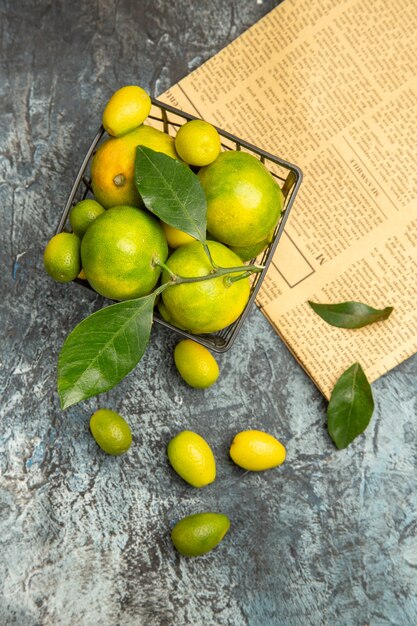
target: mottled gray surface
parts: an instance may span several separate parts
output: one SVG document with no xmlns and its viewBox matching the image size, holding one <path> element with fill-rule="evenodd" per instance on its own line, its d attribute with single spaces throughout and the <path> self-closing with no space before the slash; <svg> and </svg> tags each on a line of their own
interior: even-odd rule
<svg viewBox="0 0 417 626">
<path fill-rule="evenodd" d="M 254 626 L 357 625 L 413 625 L 417 623 L 417 541 L 416 356 L 373 385 L 377 409 L 367 433 L 345 451 L 336 451 L 325 431 L 325 402 L 258 311 L 254 310 L 231 351 L 219 357 L 222 373 L 217 385 L 205 391 L 191 390 L 178 378 L 171 355 L 178 338 L 161 327 L 154 328 L 151 345 L 139 367 L 111 392 L 61 412 L 55 388 L 57 354 L 65 337 L 77 322 L 103 304 L 103 299 L 77 285 L 57 285 L 42 270 L 42 249 L 55 227 L 74 174 L 98 124 L 104 101 L 119 86 L 136 81 L 156 95 L 191 71 L 277 4 L 271 0 L 213 0 L 209 2 L 119 1 L 3 0 L 1 4 L 1 239 L 1 391 L 0 624 L 21 626 L 246 625 Z M 165 457 L 165 445 L 182 428 L 199 431 L 213 446 L 218 464 L 218 481 L 201 491 L 189 487 L 170 470 Z M 216 510 L 229 514 L 233 526 L 219 549 L 195 561 L 180 558 L 170 545 L 169 530 L 181 516 L 203 510 Z M 228 446 L 235 433 L 250 426 L 275 433 L 288 448 L 287 463 L 266 474 L 245 474 L 228 460 Z M 112 459 L 99 450 L 88 431 L 90 412 L 106 404 L 127 416 L 134 432 L 134 444 L 126 456 Z"/>
</svg>

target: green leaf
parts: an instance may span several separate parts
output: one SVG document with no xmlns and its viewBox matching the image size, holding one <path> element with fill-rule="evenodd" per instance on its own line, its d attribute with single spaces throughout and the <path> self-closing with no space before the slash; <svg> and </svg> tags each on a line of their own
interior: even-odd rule
<svg viewBox="0 0 417 626">
<path fill-rule="evenodd" d="M 334 304 L 321 304 L 308 301 L 312 309 L 325 321 L 329 324 L 341 328 L 356 329 L 377 322 L 387 319 L 393 310 L 393 306 L 378 310 L 371 307 L 363 303 L 351 301 Z"/>
<path fill-rule="evenodd" d="M 369 423 L 374 409 L 374 402 L 371 387 L 360 364 L 356 362 L 341 375 L 334 388 L 327 408 L 328 424 L 328 432 L 338 449 L 345 448 L 359 435 L 365 430 Z"/>
<path fill-rule="evenodd" d="M 191 235 L 201 242 L 205 243 L 206 235 L 207 205 L 205 194 L 198 178 L 187 165 L 162 153 L 153 150 L 144 146 L 138 146 L 136 150 L 135 169 L 135 182 L 146 208 L 168 224 Z"/>
<path fill-rule="evenodd" d="M 60 353 L 58 363 L 58 389 L 62 409 L 112 388 L 126 376 L 135 366 L 143 355 L 150 337 L 156 293 L 147 296 L 111 305 L 92 314 L 75 327 L 65 341 Z"/>
</svg>

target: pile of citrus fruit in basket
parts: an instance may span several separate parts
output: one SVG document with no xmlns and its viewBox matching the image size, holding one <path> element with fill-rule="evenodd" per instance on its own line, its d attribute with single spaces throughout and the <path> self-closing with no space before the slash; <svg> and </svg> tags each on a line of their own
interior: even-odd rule
<svg viewBox="0 0 417 626">
<path fill-rule="evenodd" d="M 269 245 L 282 210 L 283 195 L 273 176 L 255 156 L 243 151 L 222 149 L 219 133 L 212 125 L 202 120 L 191 120 L 180 126 L 174 137 L 151 125 L 153 121 L 149 116 L 152 106 L 150 96 L 139 86 L 126 86 L 115 92 L 105 107 L 102 122 L 108 135 L 96 150 L 91 163 L 91 185 L 94 195 L 74 205 L 69 216 L 71 232 L 62 232 L 52 238 L 46 246 L 44 260 L 46 271 L 57 281 L 66 282 L 79 278 L 85 279 L 96 292 L 110 299 L 119 301 L 142 297 L 175 275 L 198 278 L 212 273 L 213 267 L 236 268 L 254 258 Z M 145 205 L 135 183 L 135 161 L 137 146 L 143 146 L 178 161 L 195 173 L 204 192 L 207 204 L 207 245 L 180 229 L 156 217 Z M 238 318 L 246 306 L 250 291 L 248 272 L 232 276 L 216 276 L 209 280 L 173 285 L 163 291 L 157 305 L 163 318 L 175 326 L 193 333 L 212 333 L 226 327 Z"/>
<path fill-rule="evenodd" d="M 118 302 L 90 316 L 70 334 L 61 351 L 58 369 L 58 386 L 62 408 L 112 388 L 135 364 L 145 349 L 155 304 L 164 319 L 177 327 L 195 334 L 216 332 L 233 323 L 243 312 L 250 295 L 250 274 L 263 269 L 255 264 L 246 264 L 268 246 L 272 239 L 282 210 L 283 195 L 272 175 L 259 160 L 247 152 L 223 149 L 217 128 L 202 120 L 191 120 L 180 126 L 174 137 L 152 126 L 151 99 L 141 87 L 127 86 L 114 93 L 104 110 L 103 125 L 108 134 L 93 155 L 90 174 L 93 197 L 87 197 L 72 207 L 69 216 L 70 229 L 51 238 L 44 251 L 44 266 L 49 275 L 63 283 L 78 279 L 86 280 L 97 293 Z M 209 444 L 196 432 L 184 430 L 172 438 L 167 447 L 168 460 L 174 471 L 192 487 L 203 488 L 216 479 L 216 461 Z M 173 545 L 181 554 L 189 557 L 203 555 L 218 545 L 229 530 L 230 519 L 222 513 L 203 511 L 183 518 L 174 525 L 171 534 Z M 260 430 L 244 430 L 235 436 L 229 450 L 232 461 L 247 472 L 262 471 L 281 465 L 286 457 L 285 447 L 273 436 Z M 193 388 L 204 389 L 214 384 L 219 376 L 219 365 L 205 346 L 185 338 L 176 345 L 174 353 L 175 366 L 185 382 Z M 90 431 L 101 450 L 116 456 L 125 454 L 133 443 L 129 425 L 119 413 L 107 408 L 99 408 L 90 418 Z"/>
</svg>

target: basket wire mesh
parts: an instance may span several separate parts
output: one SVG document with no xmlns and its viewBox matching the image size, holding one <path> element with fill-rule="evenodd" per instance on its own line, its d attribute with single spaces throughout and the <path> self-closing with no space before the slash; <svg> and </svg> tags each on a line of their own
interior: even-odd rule
<svg viewBox="0 0 417 626">
<path fill-rule="evenodd" d="M 194 340 L 212 350 L 218 352 L 224 352 L 230 349 L 254 302 L 273 257 L 298 191 L 302 180 L 302 173 L 298 166 L 294 165 L 243 140 L 224 130 L 217 128 L 220 136 L 223 150 L 242 150 L 251 154 L 260 160 L 270 172 L 280 186 L 284 196 L 284 204 L 282 213 L 270 244 L 255 261 L 264 267 L 263 271 L 252 275 L 250 296 L 247 305 L 238 319 L 232 324 L 217 333 L 197 335 L 182 330 L 168 323 L 161 318 L 156 307 L 154 315 L 155 321 L 183 336 Z M 91 160 L 100 141 L 108 136 L 101 125 L 95 136 L 81 164 L 68 197 L 55 233 L 67 230 L 69 213 L 74 205 L 87 197 L 93 197 L 89 171 Z M 176 133 L 180 126 L 196 117 L 152 98 L 152 107 L 146 123 L 175 137 Z M 84 281 L 77 281 L 84 286 L 90 286 Z"/>
</svg>

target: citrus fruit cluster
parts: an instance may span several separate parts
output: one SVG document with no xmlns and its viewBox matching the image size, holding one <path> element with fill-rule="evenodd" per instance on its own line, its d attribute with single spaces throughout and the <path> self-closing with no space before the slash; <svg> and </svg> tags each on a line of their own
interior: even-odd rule
<svg viewBox="0 0 417 626">
<path fill-rule="evenodd" d="M 212 449 L 202 436 L 190 430 L 185 430 L 180 432 L 171 439 L 167 447 L 167 457 L 172 467 L 181 478 L 193 487 L 202 488 L 213 482 L 216 477 L 216 462 Z M 230 519 L 222 513 L 209 511 L 186 516 L 176 523 L 171 532 L 171 537 L 174 547 L 183 555 L 189 557 L 201 556 L 216 547 L 230 529 Z M 248 471 L 263 471 L 281 465 L 286 457 L 286 449 L 274 436 L 259 430 L 245 430 L 235 436 L 229 450 L 230 456 L 236 465 Z M 121 455 L 131 447 L 132 437 L 130 427 L 121 415 L 109 409 L 99 409 L 90 417 L 90 430 L 98 445 L 107 453 L 113 455 Z"/>
<path fill-rule="evenodd" d="M 222 150 L 221 139 L 216 128 L 204 120 L 190 120 L 179 128 L 175 137 L 152 126 L 150 96 L 139 86 L 125 86 L 115 92 L 105 107 L 101 121 L 108 135 L 96 150 L 91 163 L 91 187 L 95 198 L 86 198 L 72 207 L 69 218 L 72 233 L 61 233 L 49 240 L 44 253 L 45 270 L 58 282 L 68 282 L 78 278 L 85 279 L 96 292 L 110 299 L 120 301 L 142 297 L 152 292 L 162 278 L 162 283 L 172 283 L 172 275 L 206 279 L 184 284 L 171 284 L 162 292 L 158 302 L 159 314 L 170 324 L 196 334 L 215 332 L 233 323 L 241 314 L 247 304 L 250 292 L 249 278 L 245 273 L 208 278 L 215 268 L 237 268 L 261 252 L 270 243 L 283 206 L 283 197 L 280 187 L 261 161 L 248 153 L 236 150 Z M 143 146 L 187 165 L 196 172 L 207 201 L 207 245 L 172 224 L 157 218 L 145 206 L 135 181 L 135 160 L 137 146 Z"/>
<path fill-rule="evenodd" d="M 171 465 L 180 477 L 192 486 L 198 488 L 206 487 L 216 479 L 216 464 L 214 455 L 210 446 L 199 434 L 188 430 L 184 430 L 177 434 L 169 443 L 167 449 L 167 455 Z M 230 528 L 230 519 L 222 513 L 203 512 L 185 517 L 174 526 L 171 536 L 175 548 L 184 556 L 199 556 L 209 551 L 218 545 Z M 260 430 L 247 430 L 239 433 L 235 436 L 229 450 L 230 457 L 239 466 L 248 471 L 263 471 L 280 465 L 284 462 L 286 455 L 285 447 L 273 436 Z"/>
<path fill-rule="evenodd" d="M 111 388 L 111 377 L 118 381 L 119 369 L 127 373 L 134 363 L 130 353 L 142 354 L 150 332 L 152 310 L 156 304 L 163 319 L 194 334 L 214 333 L 232 324 L 243 312 L 250 295 L 250 273 L 263 270 L 258 265 L 245 265 L 270 243 L 282 210 L 283 195 L 279 186 L 260 160 L 241 150 L 223 150 L 218 130 L 204 120 L 190 120 L 179 128 L 175 138 L 151 125 L 151 98 L 138 86 L 126 86 L 114 93 L 105 107 L 102 123 L 108 134 L 93 156 L 90 169 L 93 197 L 87 197 L 73 206 L 69 216 L 71 231 L 58 233 L 47 244 L 44 253 L 45 270 L 56 280 L 65 283 L 77 278 L 86 280 L 96 292 L 119 303 L 107 308 L 111 313 L 96 312 L 76 328 L 61 352 L 58 379 L 66 406 Z M 211 448 L 201 436 L 191 431 L 182 431 L 169 443 L 167 453 L 172 467 L 190 485 L 201 488 L 216 480 L 216 464 Z M 172 541 L 179 552 L 187 556 L 204 554 L 216 546 L 229 529 L 230 520 L 221 513 L 203 512 L 181 519 L 172 530 Z M 235 436 L 229 454 L 236 464 L 249 471 L 260 471 L 282 464 L 286 449 L 273 437 L 261 431 L 244 431 Z M 191 340 L 184 340 L 176 346 L 174 356 L 176 367 L 183 378 L 191 387 L 204 388 L 213 385 L 219 375 L 218 365 L 207 349 Z M 99 409 L 90 418 L 90 430 L 98 445 L 108 454 L 121 455 L 131 447 L 132 439 L 130 427 L 121 415 L 109 409 Z M 116 341 L 129 326 L 131 341 Z M 95 342 L 85 346 L 92 334 Z"/>
</svg>

